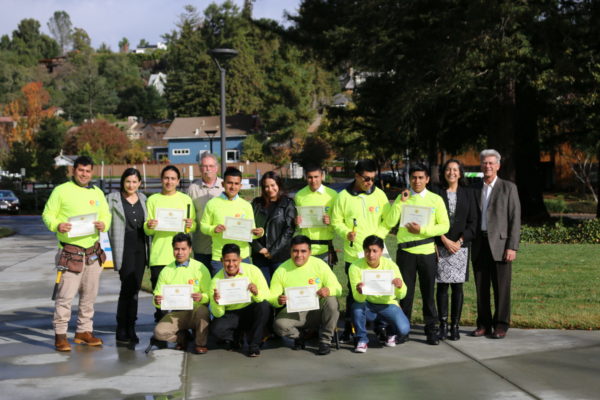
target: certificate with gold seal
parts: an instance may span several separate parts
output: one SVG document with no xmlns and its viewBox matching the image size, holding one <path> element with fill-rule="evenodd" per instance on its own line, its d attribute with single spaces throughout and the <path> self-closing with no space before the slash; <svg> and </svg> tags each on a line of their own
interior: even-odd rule
<svg viewBox="0 0 600 400">
<path fill-rule="evenodd" d="M 185 232 L 185 210 L 181 209 L 165 208 L 156 208 L 156 219 L 158 223 L 154 229 L 158 231 L 181 232 Z"/>
<path fill-rule="evenodd" d="M 317 286 L 313 285 L 297 287 L 289 287 L 285 288 L 286 304 L 288 313 L 293 312 L 299 312 L 319 309 L 319 299 L 316 293 L 317 291 Z"/>
<path fill-rule="evenodd" d="M 392 270 L 382 270 L 375 269 L 371 270 L 362 270 L 362 282 L 365 284 L 362 288 L 362 294 L 367 295 L 394 295 L 394 287 L 392 283 L 394 278 Z"/>
<path fill-rule="evenodd" d="M 163 285 L 161 288 L 163 298 L 160 305 L 161 310 L 193 310 L 193 301 L 192 297 L 193 289 L 193 285 Z"/>
<path fill-rule="evenodd" d="M 97 219 L 97 213 L 91 213 L 87 214 L 75 216 L 68 219 L 68 223 L 71 224 L 71 230 L 69 231 L 67 236 L 70 238 L 90 235 L 96 233 L 96 229 L 94 223 Z"/>
<path fill-rule="evenodd" d="M 252 232 L 254 221 L 253 219 L 238 218 L 230 217 L 225 217 L 224 225 L 226 229 L 223 233 L 223 238 L 247 242 L 252 242 Z"/>
<path fill-rule="evenodd" d="M 323 221 L 324 207 L 320 206 L 298 206 L 297 209 L 298 214 L 301 218 L 301 224 L 298 226 L 301 228 L 308 228 L 327 227 Z"/>
<path fill-rule="evenodd" d="M 218 303 L 220 305 L 227 305 L 247 303 L 251 302 L 251 296 L 248 290 L 249 282 L 248 278 L 231 278 L 227 279 L 220 279 L 217 283 L 217 287 L 220 297 Z"/>
<path fill-rule="evenodd" d="M 430 220 L 432 209 L 431 207 L 420 206 L 412 205 L 403 205 L 401 218 L 400 225 L 402 227 L 409 223 L 415 223 L 421 226 L 427 226 Z"/>
</svg>

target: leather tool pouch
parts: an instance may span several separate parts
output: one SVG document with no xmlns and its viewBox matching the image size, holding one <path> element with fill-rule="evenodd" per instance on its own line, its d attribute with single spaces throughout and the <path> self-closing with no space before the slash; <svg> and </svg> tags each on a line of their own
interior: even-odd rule
<svg viewBox="0 0 600 400">
<path fill-rule="evenodd" d="M 86 265 L 90 265 L 97 260 L 101 266 L 106 261 L 106 255 L 101 247 L 99 242 L 96 242 L 92 247 L 85 249 L 79 246 L 63 243 L 62 242 L 63 248 L 59 257 L 57 265 L 66 267 L 71 272 L 78 273 L 83 271 L 84 258 Z"/>
</svg>

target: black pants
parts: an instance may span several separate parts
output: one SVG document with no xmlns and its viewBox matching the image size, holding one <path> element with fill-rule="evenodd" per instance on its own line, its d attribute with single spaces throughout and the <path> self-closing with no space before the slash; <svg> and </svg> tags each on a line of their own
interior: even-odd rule
<svg viewBox="0 0 600 400">
<path fill-rule="evenodd" d="M 448 316 L 448 289 L 450 286 L 452 291 L 451 296 L 451 309 L 450 320 L 452 325 L 459 325 L 463 304 L 464 295 L 463 292 L 463 283 L 438 283 L 437 284 L 436 296 L 439 318 L 440 322 L 447 322 Z"/>
<path fill-rule="evenodd" d="M 400 301 L 401 308 L 409 320 L 411 319 L 417 272 L 419 277 L 419 285 L 422 297 L 423 305 L 423 316 L 425 323 L 425 330 L 435 330 L 438 318 L 435 303 L 435 277 L 437 269 L 437 265 L 435 253 L 425 255 L 423 254 L 414 254 L 401 250 L 397 250 L 396 262 L 400 269 L 402 276 L 407 287 L 407 294 L 405 298 Z"/>
<path fill-rule="evenodd" d="M 122 328 L 132 327 L 137 319 L 138 303 L 138 294 L 140 290 L 145 268 L 145 256 L 143 252 L 140 254 L 136 254 L 136 258 L 132 262 L 124 263 L 119 271 L 121 286 L 118 300 L 117 313 L 116 317 L 118 326 Z"/>
<path fill-rule="evenodd" d="M 510 322 L 510 317 L 511 313 L 510 302 L 511 277 L 512 273 L 512 262 L 498 262 L 493 259 L 487 238 L 481 241 L 481 246 L 477 258 L 472 260 L 477 294 L 477 328 L 484 328 L 489 331 L 493 327 L 494 329 L 501 328 L 508 330 Z M 495 309 L 493 315 L 491 311 L 490 283 L 493 288 Z"/>
<path fill-rule="evenodd" d="M 165 266 L 166 265 L 162 265 L 158 266 L 152 266 L 150 267 L 151 277 L 150 276 L 152 288 L 153 292 L 156 287 L 156 286 L 160 273 Z M 156 323 L 158 323 L 162 318 L 164 316 L 168 313 L 167 312 L 162 310 L 158 307 L 157 307 L 154 313 L 155 324 Z"/>
<path fill-rule="evenodd" d="M 250 347 L 256 347 L 260 345 L 262 340 L 264 331 L 270 316 L 272 313 L 270 305 L 266 300 L 259 303 L 252 303 L 246 307 L 236 310 L 226 311 L 222 317 L 214 318 L 210 325 L 212 334 L 219 340 L 226 340 L 233 341 L 236 329 L 240 329 L 248 333 L 248 343 Z"/>
</svg>

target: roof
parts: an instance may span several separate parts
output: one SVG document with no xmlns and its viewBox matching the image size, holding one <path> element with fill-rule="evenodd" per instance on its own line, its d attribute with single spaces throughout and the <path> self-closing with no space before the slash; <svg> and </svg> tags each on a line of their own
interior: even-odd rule
<svg viewBox="0 0 600 400">
<path fill-rule="evenodd" d="M 220 116 L 205 116 L 203 117 L 175 118 L 164 137 L 164 139 L 189 139 L 193 138 L 206 139 L 211 138 L 206 132 L 215 132 L 214 138 L 221 137 L 220 132 Z M 258 120 L 257 116 L 245 115 L 226 116 L 226 129 L 227 137 L 246 136 L 251 131 L 257 128 Z"/>
</svg>

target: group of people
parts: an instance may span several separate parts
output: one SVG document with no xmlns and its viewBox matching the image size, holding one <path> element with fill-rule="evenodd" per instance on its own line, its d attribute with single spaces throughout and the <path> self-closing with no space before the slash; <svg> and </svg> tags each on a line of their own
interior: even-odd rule
<svg viewBox="0 0 600 400">
<path fill-rule="evenodd" d="M 419 164 L 410 168 L 410 188 L 401 192 L 392 204 L 375 184 L 376 164 L 369 159 L 356 162 L 354 179 L 339 193 L 323 184 L 324 171 L 318 166 L 304 168 L 307 185 L 292 198 L 284 193 L 280 176 L 272 170 L 260 178 L 261 195 L 249 202 L 239 196 L 243 173 L 231 166 L 218 178 L 218 160 L 213 154 L 203 153 L 200 158 L 201 177 L 190 184 L 186 194 L 178 191 L 180 173 L 176 166 L 168 165 L 161 172 L 162 191 L 147 198 L 139 190 L 142 176 L 132 167 L 123 172 L 119 191 L 106 196 L 91 183 L 93 162 L 89 157 L 79 157 L 74 163 L 72 180 L 55 188 L 44 209 L 43 220 L 60 242 L 55 264 L 61 271 L 53 319 L 56 351 L 70 351 L 67 331 L 73 298 L 80 293 L 75 343 L 100 346 L 103 341 L 93 335 L 94 302 L 97 294 L 104 253 L 98 242 L 100 232 L 107 231 L 112 245 L 114 266 L 122 280 L 117 309 L 116 343 L 131 346 L 139 342 L 136 330 L 138 295 L 146 266 L 150 268 L 156 326 L 150 344 L 166 348 L 166 342 L 174 342 L 177 348 L 186 350 L 192 341 L 195 353 L 206 353 L 209 332 L 228 350 L 241 348 L 246 338 L 248 356 L 258 356 L 265 337 L 272 334 L 293 339 L 293 349 L 304 348 L 307 337 L 318 336 L 318 355 L 328 355 L 339 317 L 338 299 L 343 289 L 333 271 L 338 256 L 332 241 L 336 235 L 341 238 L 348 285 L 344 331 L 339 341 L 353 341 L 355 353 L 366 353 L 368 346 L 367 321 L 371 321 L 381 343 L 389 347 L 408 340 L 417 274 L 422 297 L 426 342 L 434 346 L 444 339 L 458 340 L 464 283 L 468 277 L 468 261 L 470 252 L 477 291 L 477 327 L 470 335 L 504 339 L 510 323 L 510 269 L 519 245 L 520 209 L 516 185 L 497 177 L 501 158 L 496 150 L 485 150 L 480 155 L 484 181 L 477 187 L 466 187 L 464 169 L 458 160 L 448 160 L 443 167 L 440 188 L 428 189 L 430 177 L 427 167 Z M 190 285 L 190 309 L 164 310 L 166 285 Z M 245 277 L 248 296 L 245 301 L 223 304 L 225 282 L 238 282 Z M 315 305 L 309 311 L 295 311 L 290 295 L 311 287 Z M 382 271 L 390 290 L 384 293 L 374 292 L 366 277 L 370 271 Z M 183 213 L 181 229 L 162 229 L 160 220 L 166 211 Z M 243 239 L 226 231 L 231 219 L 251 222 L 247 238 Z M 395 228 L 398 246 L 394 263 L 383 241 Z M 318 223 L 309 223 L 306 211 L 318 209 Z M 85 218 L 92 231 L 83 230 L 76 220 Z M 490 284 L 494 291 L 494 313 L 491 307 Z M 448 288 L 452 289 L 449 319 Z"/>
</svg>

